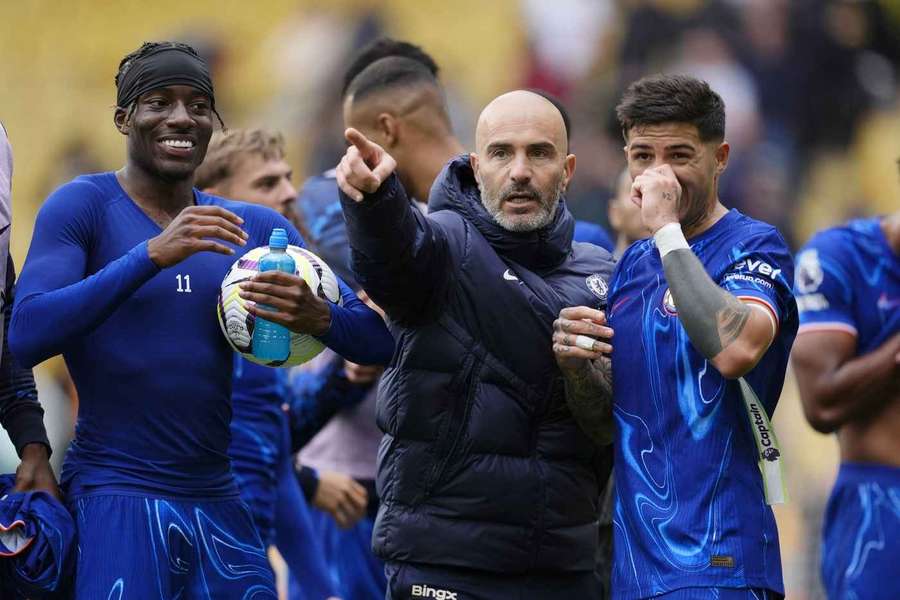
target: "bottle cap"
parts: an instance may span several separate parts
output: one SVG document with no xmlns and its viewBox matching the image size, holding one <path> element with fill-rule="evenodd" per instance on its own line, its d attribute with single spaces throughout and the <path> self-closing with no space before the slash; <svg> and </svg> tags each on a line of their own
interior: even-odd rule
<svg viewBox="0 0 900 600">
<path fill-rule="evenodd" d="M 288 239 L 286 230 L 283 228 L 274 228 L 272 231 L 269 242 L 269 249 L 286 249 L 288 245 Z"/>
</svg>

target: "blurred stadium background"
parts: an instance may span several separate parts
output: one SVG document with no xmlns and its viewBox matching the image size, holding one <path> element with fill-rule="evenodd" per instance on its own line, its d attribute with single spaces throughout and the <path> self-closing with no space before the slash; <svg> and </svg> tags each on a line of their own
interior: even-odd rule
<svg viewBox="0 0 900 600">
<path fill-rule="evenodd" d="M 20 267 L 27 252 L 36 210 L 52 189 L 79 173 L 120 168 L 123 160 L 123 138 L 113 129 L 114 77 L 120 58 L 146 40 L 175 39 L 195 45 L 212 65 L 219 109 L 229 127 L 262 126 L 285 132 L 296 181 L 334 166 L 342 153 L 339 86 L 349 55 L 378 35 L 390 35 L 422 45 L 440 63 L 457 134 L 470 147 L 478 111 L 493 96 L 516 87 L 541 87 L 563 98 L 573 115 L 573 148 L 579 163 L 569 201 L 577 216 L 606 224 L 606 198 L 625 161 L 612 110 L 624 86 L 641 75 L 658 71 L 687 72 L 708 80 L 726 100 L 732 159 L 721 185 L 723 203 L 777 225 L 795 249 L 817 229 L 852 217 L 889 211 L 900 206 L 897 160 L 900 155 L 900 0 L 489 0 L 255 0 L 158 0 L 152 4 L 136 0 L 4 1 L 0 48 L 0 118 L 7 126 L 15 151 L 13 255 Z M 786 451 L 791 503 L 777 508 L 788 599 L 821 598 L 817 572 L 820 518 L 838 464 L 835 439 L 814 433 L 804 421 L 794 380 L 789 376 L 774 422 Z M 71 430 L 75 401 L 59 359 L 43 364 L 36 373 L 59 468 Z M 0 435 L 0 470 L 11 472 L 17 462 L 10 444 Z"/>
</svg>

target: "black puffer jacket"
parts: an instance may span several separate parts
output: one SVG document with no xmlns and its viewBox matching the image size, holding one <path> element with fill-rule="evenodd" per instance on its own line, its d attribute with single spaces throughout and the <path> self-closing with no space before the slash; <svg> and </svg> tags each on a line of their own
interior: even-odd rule
<svg viewBox="0 0 900 600">
<path fill-rule="evenodd" d="M 573 419 L 563 397 L 562 377 L 552 355 L 552 324 L 562 307 L 580 305 L 604 308 L 606 285 L 614 264 L 608 252 L 593 245 L 572 243 L 574 220 L 562 201 L 551 225 L 534 233 L 515 233 L 503 230 L 483 208 L 467 156 L 447 164 L 432 189 L 428 218 L 410 206 L 395 175 L 376 193 L 359 204 L 342 195 L 355 275 L 373 299 L 387 311 L 396 341 L 396 352 L 382 380 L 378 401 L 378 424 L 385 433 L 379 453 L 378 490 L 382 502 L 374 531 L 374 551 L 384 559 L 516 573 L 533 570 L 588 571 L 594 568 L 597 504 L 611 464 L 610 451 L 595 448 Z"/>
</svg>

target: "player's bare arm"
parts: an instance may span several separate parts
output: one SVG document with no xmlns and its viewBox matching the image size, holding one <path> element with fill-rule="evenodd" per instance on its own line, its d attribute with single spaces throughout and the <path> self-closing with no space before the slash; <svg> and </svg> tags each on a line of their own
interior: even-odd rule
<svg viewBox="0 0 900 600">
<path fill-rule="evenodd" d="M 845 332 L 831 331 L 806 331 L 797 336 L 792 353 L 792 362 L 797 378 L 805 414 L 811 425 L 818 431 L 825 433 L 833 432 L 845 424 L 876 413 L 887 403 L 900 399 L 900 333 L 894 335 L 873 351 L 856 358 L 856 337 Z"/>
<path fill-rule="evenodd" d="M 553 348 L 557 363 L 564 375 L 566 401 L 576 420 L 584 431 L 598 445 L 612 444 L 614 431 L 612 408 L 612 375 L 611 364 L 608 354 L 613 350 L 607 340 L 613 336 L 613 330 L 607 326 L 604 312 L 581 306 L 562 309 L 558 319 L 554 321 Z"/>
<path fill-rule="evenodd" d="M 678 219 L 678 202 L 682 190 L 671 168 L 667 165 L 648 169 L 634 180 L 632 189 L 633 199 L 641 205 L 644 222 L 657 238 L 657 246 L 665 245 L 666 234 L 671 231 L 681 238 L 681 248 L 660 248 L 664 271 L 681 321 L 693 345 L 704 356 L 727 378 L 737 378 L 748 372 L 756 365 L 771 343 L 776 332 L 775 320 L 764 308 L 746 304 L 716 284 L 706 272 L 702 264 L 683 239 Z"/>
</svg>

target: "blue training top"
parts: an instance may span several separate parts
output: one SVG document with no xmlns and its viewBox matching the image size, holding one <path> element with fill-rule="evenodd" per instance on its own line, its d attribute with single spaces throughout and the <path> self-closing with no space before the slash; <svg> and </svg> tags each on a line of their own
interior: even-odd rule
<svg viewBox="0 0 900 600">
<path fill-rule="evenodd" d="M 646 598 L 684 587 L 759 587 L 784 593 L 775 518 L 766 502 L 755 442 L 737 380 L 727 380 L 695 349 L 678 317 L 653 238 L 634 243 L 618 263 L 609 292 L 610 323 L 615 332 L 612 357 L 616 424 L 614 546 L 613 593 L 617 599 Z M 791 291 L 794 264 L 786 244 L 775 228 L 733 210 L 689 243 L 713 281 L 742 300 L 760 303 L 778 322 L 778 334 L 756 367 L 745 376 L 771 417 L 780 394 L 790 349 L 797 330 L 797 310 Z"/>
<path fill-rule="evenodd" d="M 244 248 L 235 247 L 235 256 L 202 251 L 162 271 L 148 258 L 147 241 L 163 231 L 128 196 L 113 173 L 80 176 L 52 193 L 39 212 L 29 254 L 21 275 L 10 330 L 10 348 L 20 361 L 29 366 L 62 352 L 80 396 L 76 433 L 67 455 L 61 479 L 71 498 L 94 491 L 146 493 L 193 498 L 237 496 L 227 453 L 230 440 L 232 353 L 217 324 L 216 301 L 224 275 L 241 252 L 266 244 L 273 227 L 287 229 L 291 245 L 304 245 L 291 223 L 269 208 L 226 200 L 194 190 L 197 205 L 219 205 L 241 216 L 249 238 Z M 343 307 L 331 305 L 332 326 L 321 341 L 357 363 L 380 363 L 388 361 L 394 344 L 380 317 L 358 300 L 342 282 Z"/>
<path fill-rule="evenodd" d="M 845 225 L 824 230 L 813 237 L 797 256 L 797 272 L 795 280 L 795 291 L 800 312 L 801 331 L 816 330 L 829 330 L 844 331 L 857 338 L 857 355 L 863 355 L 875 349 L 900 329 L 900 261 L 888 243 L 881 229 L 881 219 L 877 217 L 851 221 Z"/>
</svg>

